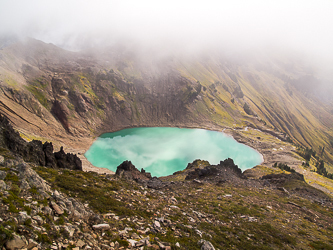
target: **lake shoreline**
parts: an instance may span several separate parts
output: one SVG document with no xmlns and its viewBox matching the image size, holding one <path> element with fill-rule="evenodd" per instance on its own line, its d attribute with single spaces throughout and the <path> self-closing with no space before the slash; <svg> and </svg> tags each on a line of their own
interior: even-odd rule
<svg viewBox="0 0 333 250">
<path fill-rule="evenodd" d="M 144 169 L 153 176 L 161 177 L 171 175 L 175 172 L 184 170 L 188 164 L 198 159 L 203 159 L 214 165 L 227 158 L 232 158 L 241 170 L 245 170 L 262 163 L 262 155 L 256 150 L 242 143 L 238 143 L 233 137 L 223 132 L 203 129 L 199 129 L 170 127 L 141 127 L 139 128 L 132 128 L 110 133 L 106 133 L 97 139 L 85 154 L 86 157 L 94 166 L 110 168 L 113 172 L 124 161 L 129 160 L 139 169 Z"/>
<path fill-rule="evenodd" d="M 271 167 L 274 162 L 284 162 L 289 165 L 293 167 L 297 167 L 302 162 L 294 155 L 295 148 L 291 144 L 283 142 L 276 138 L 272 144 L 269 142 L 261 142 L 255 138 L 254 139 L 244 134 L 244 128 L 236 128 L 222 127 L 214 125 L 210 126 L 183 126 L 185 125 L 169 126 L 162 125 L 160 126 L 152 126 L 155 127 L 173 127 L 195 129 L 204 129 L 213 131 L 222 132 L 227 135 L 230 136 L 238 142 L 246 145 L 254 149 L 261 154 L 263 161 L 260 165 Z M 83 170 L 88 172 L 91 171 L 96 172 L 102 174 L 114 174 L 114 172 L 110 170 L 105 168 L 101 168 L 94 166 L 88 161 L 84 155 L 96 139 L 97 138 L 85 138 L 84 143 L 79 143 L 76 150 L 70 150 L 74 153 L 77 153 L 83 163 Z M 110 133 L 119 131 L 124 129 L 131 128 L 136 128 L 140 126 L 124 126 L 121 128 L 115 128 L 114 131 L 109 131 Z M 266 133 L 261 131 L 259 134 L 267 136 L 272 136 Z M 251 128 L 246 131 L 254 130 Z M 143 127 L 152 127 L 150 126 L 142 126 Z M 280 146 L 284 147 L 282 150 Z"/>
</svg>

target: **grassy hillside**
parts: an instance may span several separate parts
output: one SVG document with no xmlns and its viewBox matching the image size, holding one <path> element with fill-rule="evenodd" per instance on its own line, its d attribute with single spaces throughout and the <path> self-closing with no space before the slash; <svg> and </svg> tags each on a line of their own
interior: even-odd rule
<svg viewBox="0 0 333 250">
<path fill-rule="evenodd" d="M 1 50 L 0 71 L 2 105 L 0 110 L 11 118 L 17 126 L 37 135 L 57 138 L 61 135 L 77 137 L 90 137 L 105 132 L 132 126 L 194 126 L 199 127 L 214 126 L 234 128 L 242 128 L 249 126 L 263 130 L 270 130 L 284 138 L 289 137 L 294 143 L 305 147 L 309 147 L 318 152 L 324 148 L 322 156 L 327 162 L 333 163 L 332 147 L 333 135 L 332 126 L 333 122 L 332 107 L 323 103 L 315 96 L 302 91 L 302 79 L 309 74 L 309 66 L 297 59 L 282 55 L 269 58 L 261 55 L 234 57 L 212 52 L 199 56 L 169 56 L 156 58 L 147 56 L 119 47 L 78 53 L 68 52 L 57 47 L 30 39 L 27 43 L 18 43 Z"/>
</svg>

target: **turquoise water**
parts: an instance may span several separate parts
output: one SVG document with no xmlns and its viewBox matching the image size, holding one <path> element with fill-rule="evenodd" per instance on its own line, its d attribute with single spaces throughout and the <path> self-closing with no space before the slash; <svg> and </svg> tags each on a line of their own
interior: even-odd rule
<svg viewBox="0 0 333 250">
<path fill-rule="evenodd" d="M 262 157 L 258 152 L 251 148 L 234 140 L 232 137 L 228 136 L 221 132 L 212 131 L 201 129 L 193 129 L 162 127 L 154 127 L 150 128 L 136 128 L 126 129 L 116 132 L 103 134 L 96 140 L 85 154 L 86 157 L 94 166 L 99 167 L 107 168 L 113 171 L 125 160 L 130 160 L 140 171 L 142 167 L 156 177 L 170 175 L 177 171 L 185 169 L 188 163 L 192 162 L 196 159 L 206 160 L 213 164 L 217 164 L 222 160 L 228 158 L 232 158 L 236 164 L 243 170 L 250 168 L 262 162 Z"/>
</svg>

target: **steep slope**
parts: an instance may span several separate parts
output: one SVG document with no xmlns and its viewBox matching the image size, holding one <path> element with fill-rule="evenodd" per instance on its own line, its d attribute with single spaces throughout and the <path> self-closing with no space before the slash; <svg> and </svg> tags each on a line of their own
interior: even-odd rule
<svg viewBox="0 0 333 250">
<path fill-rule="evenodd" d="M 65 51 L 53 45 L 30 39 L 4 48 L 0 52 L 0 63 L 1 111 L 24 133 L 30 137 L 33 135 L 60 141 L 72 146 L 76 144 L 88 144 L 86 140 L 102 133 L 133 126 L 177 126 L 223 128 L 242 128 L 249 126 L 268 132 L 284 140 L 288 138 L 301 145 L 311 147 L 318 151 L 320 147 L 325 148 L 323 156 L 328 162 L 333 160 L 331 144 L 333 133 L 332 129 L 333 119 L 330 106 L 326 106 L 313 96 L 306 96 L 294 82 L 309 74 L 308 66 L 290 57 L 267 58 L 261 55 L 251 57 L 239 56 L 237 60 L 233 57 L 217 53 L 208 52 L 203 56 L 179 56 L 155 54 L 151 51 L 137 50 L 119 46 L 77 53 Z"/>
<path fill-rule="evenodd" d="M 119 166 L 115 175 L 98 174 L 93 172 L 45 167 L 26 162 L 13 150 L 0 147 L 0 246 L 6 249 L 159 249 L 216 249 L 220 248 L 237 249 L 331 249 L 332 239 L 332 198 L 305 183 L 303 175 L 269 168 L 263 168 L 270 173 L 258 178 L 249 178 L 251 173 L 242 173 L 232 159 L 227 159 L 216 165 L 211 165 L 206 161 L 197 160 L 189 164 L 185 170 L 177 172 L 170 176 L 159 178 L 153 177 L 147 172 L 137 170 L 130 162 L 126 161 Z M 10 125 L 6 123 L 0 134 L 4 134 Z M 6 144 L 4 138 L 0 136 L 0 146 Z M 20 139 L 15 142 L 20 147 Z"/>
</svg>

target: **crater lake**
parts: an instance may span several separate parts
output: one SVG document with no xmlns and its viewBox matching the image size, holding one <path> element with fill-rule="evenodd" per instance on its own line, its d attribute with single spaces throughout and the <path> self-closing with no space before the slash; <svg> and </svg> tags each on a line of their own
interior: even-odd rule
<svg viewBox="0 0 333 250">
<path fill-rule="evenodd" d="M 221 132 L 199 129 L 193 129 L 169 127 L 142 127 L 121 130 L 116 132 L 102 134 L 91 146 L 84 156 L 95 166 L 109 169 L 115 172 L 117 168 L 123 161 L 128 160 L 132 162 L 138 170 L 144 169 L 152 175 L 157 177 L 170 175 L 177 171 L 185 169 L 187 165 L 197 159 L 205 160 L 214 165 L 227 158 L 232 158 L 234 161 L 243 171 L 259 164 L 263 161 L 262 155 L 252 148 L 243 144 L 239 143 L 231 137 Z"/>
</svg>

